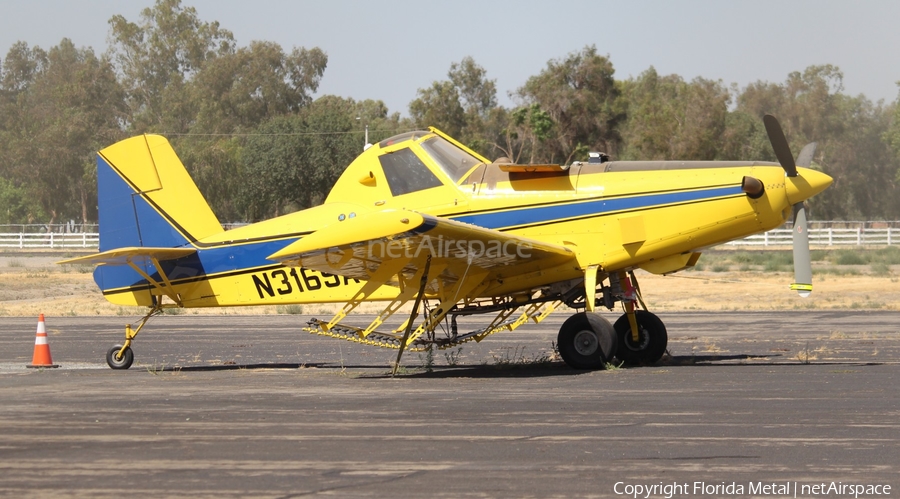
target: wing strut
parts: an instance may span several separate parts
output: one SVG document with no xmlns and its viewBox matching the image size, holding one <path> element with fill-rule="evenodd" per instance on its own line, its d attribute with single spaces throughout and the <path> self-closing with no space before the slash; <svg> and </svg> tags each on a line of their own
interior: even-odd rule
<svg viewBox="0 0 900 499">
<path fill-rule="evenodd" d="M 132 261 L 129 260 L 127 263 L 131 268 L 145 279 L 156 289 L 170 298 L 179 307 L 184 307 L 180 295 L 174 292 L 172 285 L 164 271 L 158 259 L 154 256 L 150 256 L 151 261 L 155 267 L 161 278 L 162 283 L 154 279 Z"/>
<path fill-rule="evenodd" d="M 419 288 L 404 334 L 399 346 L 398 356 L 392 370 L 392 378 L 399 368 L 401 358 L 413 327 L 414 322 L 417 317 L 420 304 L 429 280 L 428 278 L 431 261 L 431 255 L 429 254 L 426 260 L 423 273 L 421 279 Z"/>
</svg>

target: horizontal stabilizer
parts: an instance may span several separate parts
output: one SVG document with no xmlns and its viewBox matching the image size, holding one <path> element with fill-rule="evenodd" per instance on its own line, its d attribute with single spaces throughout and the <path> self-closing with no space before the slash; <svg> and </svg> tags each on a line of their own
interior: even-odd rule
<svg viewBox="0 0 900 499">
<path fill-rule="evenodd" d="M 193 248 L 167 248 L 145 247 L 126 247 L 106 251 L 95 254 L 60 261 L 56 264 L 86 264 L 116 266 L 133 264 L 140 265 L 151 263 L 151 258 L 161 262 L 180 258 L 194 254 L 197 250 Z"/>
</svg>

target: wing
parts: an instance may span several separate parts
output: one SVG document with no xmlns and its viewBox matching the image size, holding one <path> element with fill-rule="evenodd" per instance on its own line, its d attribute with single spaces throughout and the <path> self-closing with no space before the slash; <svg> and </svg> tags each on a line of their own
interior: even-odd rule
<svg viewBox="0 0 900 499">
<path fill-rule="evenodd" d="M 406 276 L 411 276 L 424 266 L 429 255 L 432 260 L 428 292 L 442 294 L 441 290 L 450 288 L 462 279 L 475 279 L 484 284 L 501 281 L 505 277 L 525 274 L 575 261 L 575 253 L 566 247 L 509 234 L 447 219 L 404 210 L 386 210 L 362 215 L 333 224 L 303 238 L 268 257 L 272 260 L 357 279 L 369 280 L 381 266 L 398 268 L 394 273 L 398 278 L 385 283 L 397 285 Z"/>
</svg>

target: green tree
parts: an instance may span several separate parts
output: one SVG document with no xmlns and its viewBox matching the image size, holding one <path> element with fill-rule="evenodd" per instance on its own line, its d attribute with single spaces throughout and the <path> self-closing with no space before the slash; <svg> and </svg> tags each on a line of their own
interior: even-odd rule
<svg viewBox="0 0 900 499">
<path fill-rule="evenodd" d="M 891 114 L 882 104 L 874 104 L 863 96 L 855 97 L 842 96 L 836 111 L 842 121 L 841 133 L 828 135 L 824 143 L 825 147 L 820 168 L 834 178 L 833 186 L 810 201 L 816 217 L 820 219 L 858 219 L 869 220 L 889 218 L 896 219 L 900 214 L 900 200 L 897 195 L 898 189 L 898 162 L 884 138 L 890 127 Z"/>
<path fill-rule="evenodd" d="M 727 114 L 725 121 L 725 128 L 722 134 L 722 141 L 717 158 L 721 160 L 744 160 L 777 161 L 761 118 L 739 109 Z"/>
<path fill-rule="evenodd" d="M 254 41 L 247 47 L 238 48 L 232 34 L 217 23 L 202 21 L 194 8 L 182 6 L 180 0 L 157 0 L 153 7 L 142 10 L 140 24 L 130 22 L 120 15 L 110 19 L 112 45 L 110 51 L 119 66 L 121 78 L 127 91 L 131 113 L 130 128 L 136 132 L 155 130 L 168 136 L 189 172 L 219 218 L 232 221 L 240 216 L 241 209 L 236 201 L 241 186 L 236 179 L 242 178 L 242 135 L 254 131 L 259 125 L 280 116 L 296 112 L 309 104 L 327 65 L 327 55 L 320 49 L 293 48 L 288 54 L 276 42 Z"/>
<path fill-rule="evenodd" d="M 491 143 L 497 151 L 510 161 L 516 163 L 535 163 L 536 157 L 544 144 L 552 135 L 555 124 L 548 112 L 545 111 L 535 102 L 533 105 L 519 107 L 509 112 L 498 112 L 492 113 L 487 123 L 489 129 L 494 129 Z"/>
<path fill-rule="evenodd" d="M 491 115 L 497 108 L 495 80 L 488 79 L 486 70 L 475 62 L 472 57 L 468 56 L 457 63 L 452 63 L 448 72 L 448 80 L 433 82 L 430 88 L 418 90 L 416 99 L 410 103 L 409 108 L 412 127 L 424 129 L 429 126 L 435 126 L 480 153 L 490 155 L 493 149 L 491 135 L 487 125 Z"/>
<path fill-rule="evenodd" d="M 497 105 L 495 80 L 487 80 L 487 72 L 483 67 L 477 64 L 471 56 L 467 56 L 458 63 L 452 63 L 448 72 L 448 77 L 456 88 L 462 101 L 466 113 L 478 116 L 484 117 Z"/>
<path fill-rule="evenodd" d="M 733 114 L 740 114 L 741 120 L 730 120 L 730 127 L 739 122 L 753 133 L 747 140 L 757 148 L 764 129 L 761 125 L 762 116 L 767 113 L 778 116 L 795 156 L 807 142 L 818 141 L 814 166 L 835 178 L 830 188 L 809 201 L 812 215 L 819 219 L 860 219 L 895 218 L 900 216 L 900 205 L 896 200 L 898 161 L 890 151 L 891 107 L 874 104 L 863 96 L 851 97 L 843 94 L 843 73 L 833 65 L 809 66 L 802 72 L 792 72 L 783 84 L 758 82 L 747 87 L 737 99 L 738 106 Z M 741 134 L 735 130 L 733 144 Z M 763 159 L 775 159 L 769 152 Z M 751 127 L 748 116 L 756 122 Z"/>
<path fill-rule="evenodd" d="M 31 117 L 32 110 L 37 103 L 31 91 L 35 80 L 44 70 L 48 63 L 46 52 L 38 47 L 30 48 L 25 42 L 19 41 L 10 48 L 0 68 L 0 150 L 4 150 L 4 159 L 0 164 L 0 174 L 20 185 L 28 180 L 27 176 L 17 176 L 25 170 L 17 167 L 28 159 L 28 151 L 24 146 L 27 142 L 27 138 L 33 136 L 40 128 Z"/>
<path fill-rule="evenodd" d="M 295 48 L 287 55 L 277 43 L 253 41 L 249 47 L 240 48 L 234 53 L 221 56 L 207 63 L 191 82 L 189 90 L 196 101 L 198 111 L 195 125 L 190 129 L 197 133 L 224 133 L 248 130 L 273 117 L 297 111 L 311 101 L 311 93 L 316 91 L 327 64 L 327 57 L 321 49 Z"/>
<path fill-rule="evenodd" d="M 727 89 L 719 82 L 697 78 L 689 83 L 676 75 L 660 77 L 652 66 L 636 79 L 622 82 L 622 94 L 628 116 L 622 128 L 622 136 L 626 145 L 621 155 L 623 159 L 661 160 L 673 159 L 713 160 L 718 156 L 726 125 L 730 95 Z"/>
<path fill-rule="evenodd" d="M 16 96 L 23 92 L 33 83 L 35 78 L 43 69 L 47 62 L 47 53 L 38 47 L 30 48 L 26 42 L 18 41 L 9 50 L 4 61 L 0 66 L 0 87 L 4 101 L 14 100 Z"/>
<path fill-rule="evenodd" d="M 13 185 L 12 181 L 6 179 L 0 176 L 0 224 L 25 224 L 42 222 L 46 220 L 46 216 L 40 206 L 29 194 L 26 189 Z"/>
<path fill-rule="evenodd" d="M 95 153 L 101 147 L 122 138 L 121 124 L 124 117 L 123 95 L 109 60 L 97 58 L 92 49 L 77 49 L 70 40 L 65 39 L 45 54 L 39 50 L 31 51 L 31 58 L 26 60 L 14 58 L 14 66 L 35 68 L 30 74 L 30 82 L 14 77 L 15 99 L 7 108 L 13 118 L 12 126 L 5 127 L 3 142 L 10 152 L 12 174 L 50 217 L 49 223 L 70 218 L 86 221 L 96 219 L 96 204 Z M 26 53 L 21 46 L 16 51 L 22 55 Z"/>
<path fill-rule="evenodd" d="M 452 63 L 448 72 L 448 77 L 457 90 L 465 115 L 465 124 L 458 139 L 473 149 L 485 155 L 491 155 L 493 151 L 488 135 L 488 123 L 491 117 L 491 113 L 498 107 L 496 95 L 496 81 L 487 78 L 487 71 L 481 66 L 477 64 L 471 56 L 467 56 L 458 63 Z"/>
<path fill-rule="evenodd" d="M 184 165 L 218 219 L 223 222 L 233 222 L 243 220 L 239 205 L 236 200 L 241 187 L 240 182 L 242 171 L 240 158 L 245 141 L 243 136 L 227 133 L 219 135 L 193 134 L 173 137 L 170 142 Z"/>
<path fill-rule="evenodd" d="M 460 138 L 466 125 L 466 113 L 460 101 L 459 91 L 451 81 L 435 81 L 430 88 L 417 90 L 417 98 L 410 103 L 409 107 L 410 117 L 417 127 L 422 128 L 429 126 L 434 126 L 453 137 Z"/>
<path fill-rule="evenodd" d="M 402 121 L 399 112 L 390 113 L 383 101 L 369 99 L 355 102 L 351 99 L 347 100 L 354 103 L 353 107 L 358 127 L 358 132 L 354 133 L 354 140 L 364 145 L 365 141 L 361 139 L 368 133 L 368 143 L 375 143 L 414 127 L 408 123 L 401 126 Z"/>
<path fill-rule="evenodd" d="M 157 0 L 153 6 L 142 11 L 140 24 L 130 22 L 120 15 L 110 18 L 110 54 L 117 65 L 122 83 L 126 90 L 132 129 L 139 132 L 151 130 L 184 133 L 188 131 L 197 112 L 196 104 L 185 87 L 193 75 L 200 71 L 207 62 L 221 56 L 235 53 L 235 43 L 231 32 L 220 27 L 218 22 L 201 22 L 194 7 L 182 7 L 180 0 Z"/>
<path fill-rule="evenodd" d="M 238 220 L 242 215 L 241 208 L 237 202 L 241 186 L 238 180 L 242 177 L 241 155 L 244 142 L 240 134 L 254 131 L 260 124 L 279 116 L 297 112 L 311 100 L 310 94 L 316 90 L 327 63 L 327 57 L 318 47 L 311 50 L 296 48 L 287 55 L 278 44 L 265 42 L 252 42 L 250 46 L 208 61 L 203 67 L 185 86 L 192 108 L 198 110 L 186 136 L 175 137 L 173 144 L 181 153 L 183 162 L 217 215 L 224 220 Z"/>
<path fill-rule="evenodd" d="M 530 109 L 535 103 L 554 124 L 550 137 L 543 141 L 535 159 L 542 162 L 557 162 L 566 164 L 576 159 L 586 159 L 588 150 L 598 150 L 616 154 L 621 139 L 618 128 L 625 115 L 618 105 L 619 90 L 614 79 L 614 68 L 608 58 L 597 54 L 596 46 L 589 46 L 562 59 L 549 61 L 546 68 L 539 74 L 530 78 L 517 94 Z"/>
<path fill-rule="evenodd" d="M 887 132 L 883 135 L 883 140 L 891 149 L 894 153 L 896 159 L 900 162 L 900 94 L 891 106 L 889 111 L 892 115 L 892 119 Z M 900 171 L 898 171 L 897 181 L 900 181 Z M 896 83 L 900 88 L 900 80 Z"/>
<path fill-rule="evenodd" d="M 316 205 L 322 202 L 343 170 L 362 150 L 359 125 L 356 120 L 363 110 L 375 107 L 371 101 L 360 103 L 334 96 L 324 96 L 295 114 L 277 117 L 261 125 L 255 134 L 249 137 L 241 155 L 243 173 L 239 198 L 243 212 L 248 220 L 257 220 Z"/>
</svg>

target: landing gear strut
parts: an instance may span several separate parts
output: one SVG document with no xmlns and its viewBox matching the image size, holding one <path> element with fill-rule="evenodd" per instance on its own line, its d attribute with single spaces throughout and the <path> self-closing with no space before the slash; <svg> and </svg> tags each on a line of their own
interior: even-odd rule
<svg viewBox="0 0 900 499">
<path fill-rule="evenodd" d="M 645 310 L 638 310 L 639 305 L 646 309 L 634 273 L 625 271 L 598 274 L 597 266 L 585 268 L 584 294 L 566 302 L 571 308 L 586 308 L 585 312 L 577 313 L 564 322 L 558 334 L 558 344 L 559 352 L 566 364 L 575 369 L 603 369 L 615 356 L 619 361 L 631 365 L 657 363 L 666 351 L 667 343 L 667 333 L 665 325 L 656 315 Z M 615 302 L 621 302 L 625 312 L 612 326 L 606 319 L 593 312 L 595 307 L 604 306 L 612 311 Z M 609 286 L 601 283 L 608 278 Z M 601 284 L 597 290 L 598 280 Z"/>
</svg>

